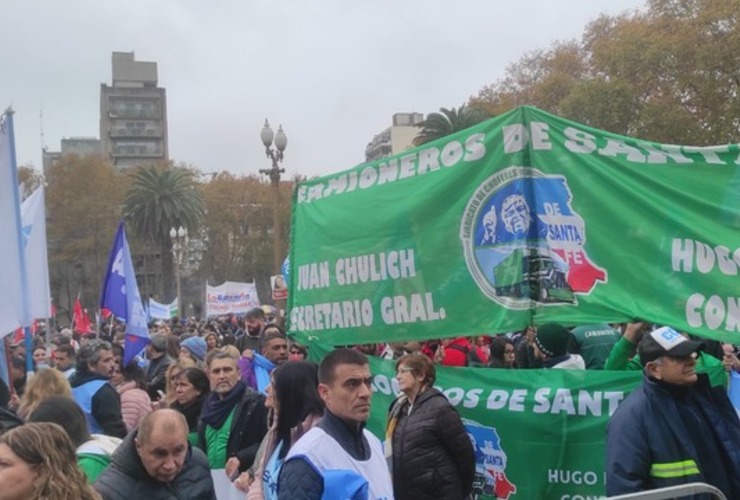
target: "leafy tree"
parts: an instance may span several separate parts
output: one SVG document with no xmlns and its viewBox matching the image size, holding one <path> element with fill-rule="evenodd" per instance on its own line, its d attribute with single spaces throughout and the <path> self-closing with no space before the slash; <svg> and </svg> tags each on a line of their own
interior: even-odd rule
<svg viewBox="0 0 740 500">
<path fill-rule="evenodd" d="M 270 295 L 269 279 L 273 270 L 273 218 L 274 188 L 266 179 L 252 175 L 239 177 L 223 171 L 202 187 L 204 201 L 206 208 L 205 222 L 210 251 L 204 255 L 202 266 L 203 278 L 214 284 L 219 284 L 226 280 L 256 282 L 260 299 L 268 303 Z M 291 193 L 293 182 L 283 180 L 279 186 L 281 203 L 279 209 L 281 233 L 281 249 L 287 254 L 289 244 Z"/>
<path fill-rule="evenodd" d="M 98 302 L 105 268 L 116 228 L 122 213 L 123 194 L 127 189 L 129 181 L 127 176 L 121 174 L 102 158 L 91 156 L 64 155 L 46 171 L 46 182 L 47 234 L 52 298 L 61 311 L 69 311 L 76 297 L 80 293 L 83 304 L 93 310 Z"/>
<path fill-rule="evenodd" d="M 201 194 L 194 180 L 193 171 L 183 167 L 177 167 L 170 164 L 161 164 L 140 167 L 134 172 L 131 187 L 126 194 L 124 212 L 131 223 L 135 233 L 157 247 L 161 253 L 162 271 L 162 283 L 161 292 L 163 296 L 172 297 L 174 276 L 172 249 L 170 234 L 171 228 L 184 227 L 190 235 L 195 235 L 203 220 L 204 214 L 204 207 Z"/>
<path fill-rule="evenodd" d="M 526 53 L 519 61 L 508 66 L 505 77 L 494 84 L 483 88 L 479 93 L 478 97 L 471 100 L 472 104 L 486 110 L 490 114 L 495 116 L 517 106 L 526 105 L 536 106 L 554 113 L 559 113 L 559 104 L 586 75 L 588 68 L 581 48 L 575 41 L 556 43 L 551 50 L 537 50 Z"/>
<path fill-rule="evenodd" d="M 449 109 L 445 108 L 440 108 L 440 113 L 430 113 L 425 120 L 417 125 L 421 130 L 414 140 L 414 145 L 418 146 L 435 140 L 468 128 L 490 118 L 491 115 L 483 109 L 478 107 L 463 104 L 458 109 L 454 108 Z"/>
<path fill-rule="evenodd" d="M 43 177 L 38 171 L 34 169 L 33 165 L 23 165 L 18 167 L 18 175 L 19 181 L 24 187 L 24 191 L 23 195 L 24 199 L 35 191 L 43 182 Z"/>
<path fill-rule="evenodd" d="M 740 127 L 740 78 L 736 69 L 740 66 L 740 28 L 737 14 L 740 10 L 740 0 L 648 0 L 645 10 L 610 16 L 604 14 L 586 27 L 581 42 L 558 43 L 551 49 L 528 54 L 508 68 L 504 78 L 482 89 L 470 102 L 494 113 L 500 113 L 518 105 L 529 104 L 574 120 L 614 132 L 666 143 L 708 145 L 737 142 L 737 131 Z"/>
</svg>

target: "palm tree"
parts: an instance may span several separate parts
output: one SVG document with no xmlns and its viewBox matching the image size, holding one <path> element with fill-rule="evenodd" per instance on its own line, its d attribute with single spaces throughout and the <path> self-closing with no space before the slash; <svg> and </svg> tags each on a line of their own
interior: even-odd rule
<svg viewBox="0 0 740 500">
<path fill-rule="evenodd" d="M 417 125 L 421 130 L 414 140 L 414 145 L 418 146 L 435 140 L 465 129 L 477 124 L 491 117 L 489 113 L 480 108 L 474 107 L 468 107 L 465 103 L 457 109 L 440 108 L 440 113 L 432 113 L 428 114 L 426 119 Z"/>
<path fill-rule="evenodd" d="M 163 280 L 160 290 L 167 298 L 172 296 L 174 276 L 173 268 L 172 242 L 169 229 L 183 227 L 191 234 L 195 234 L 204 218 L 204 207 L 200 191 L 197 188 L 191 171 L 184 168 L 167 165 L 152 165 L 139 168 L 134 175 L 133 183 L 126 196 L 124 207 L 124 212 L 138 235 L 155 245 L 161 251 L 162 273 Z"/>
</svg>

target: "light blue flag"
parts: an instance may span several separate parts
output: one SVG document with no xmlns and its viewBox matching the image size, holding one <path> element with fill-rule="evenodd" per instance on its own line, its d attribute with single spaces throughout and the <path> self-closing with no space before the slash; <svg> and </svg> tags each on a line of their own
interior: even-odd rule
<svg viewBox="0 0 740 500">
<path fill-rule="evenodd" d="M 123 364 L 124 366 L 139 353 L 145 347 L 149 340 L 149 333 L 147 323 L 147 316 L 143 306 L 137 284 L 129 247 L 125 233 L 125 225 L 123 220 L 119 226 L 109 259 L 108 268 L 104 283 L 100 306 L 109 309 L 115 316 L 126 318 L 126 332 Z"/>
<path fill-rule="evenodd" d="M 13 130 L 13 112 L 6 112 L 0 118 L 0 264 L 0 339 L 21 326 L 31 326 L 32 320 L 29 311 L 25 259 L 21 227 L 20 202 Z"/>
<path fill-rule="evenodd" d="M 740 417 L 740 375 L 734 370 L 730 370 L 730 378 L 728 391 L 728 395 L 735 409 Z"/>
<path fill-rule="evenodd" d="M 45 209 L 45 197 L 44 186 L 40 185 L 21 205 L 22 228 L 27 272 L 30 314 L 32 318 L 49 318 L 51 314 L 51 296 L 49 280 L 49 272 L 47 252 L 46 218 Z"/>
</svg>

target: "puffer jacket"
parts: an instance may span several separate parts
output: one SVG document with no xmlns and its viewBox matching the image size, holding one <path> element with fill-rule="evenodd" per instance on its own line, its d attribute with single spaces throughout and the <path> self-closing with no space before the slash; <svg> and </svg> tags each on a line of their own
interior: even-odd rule
<svg viewBox="0 0 740 500">
<path fill-rule="evenodd" d="M 179 500 L 183 499 L 196 500 L 217 500 L 212 478 L 207 459 L 201 450 L 190 448 L 180 473 L 169 483 L 161 483 L 149 476 L 144 467 L 136 450 L 135 441 L 138 431 L 134 431 L 126 437 L 113 455 L 110 466 L 99 476 L 93 486 L 96 491 L 101 494 L 103 500 Z"/>
<path fill-rule="evenodd" d="M 124 383 L 117 387 L 121 402 L 121 413 L 128 432 L 137 428 L 144 417 L 152 411 L 151 401 L 147 392 L 136 387 L 136 381 L 130 381 Z"/>
<path fill-rule="evenodd" d="M 418 395 L 410 412 L 408 412 L 408 401 L 402 410 L 392 438 L 393 456 L 393 486 L 396 500 L 412 499 L 417 500 L 462 499 L 471 492 L 475 471 L 475 456 L 471 441 L 465 430 L 459 415 L 442 393 L 432 387 Z"/>
</svg>

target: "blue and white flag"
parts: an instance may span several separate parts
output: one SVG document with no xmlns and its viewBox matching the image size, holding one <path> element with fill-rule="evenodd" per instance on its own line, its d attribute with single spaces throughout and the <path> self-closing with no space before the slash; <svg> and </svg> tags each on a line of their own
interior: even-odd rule
<svg viewBox="0 0 740 500">
<path fill-rule="evenodd" d="M 126 318 L 126 332 L 123 364 L 124 366 L 139 353 L 145 347 L 149 340 L 149 334 L 147 322 L 147 316 L 143 306 L 137 284 L 129 247 L 125 233 L 125 225 L 123 220 L 119 226 L 110 255 L 102 293 L 100 307 L 109 309 L 116 317 Z"/>
<path fill-rule="evenodd" d="M 32 318 L 51 318 L 51 296 L 49 280 L 49 272 L 47 252 L 47 241 L 45 209 L 45 194 L 43 184 L 21 204 L 22 231 L 25 253 L 26 273 L 29 298 L 29 313 Z"/>
<path fill-rule="evenodd" d="M 21 227 L 20 202 L 14 140 L 12 112 L 7 112 L 0 117 L 0 264 L 0 338 L 4 337 L 20 326 L 31 326 L 32 318 L 29 312 L 25 260 Z"/>
</svg>

